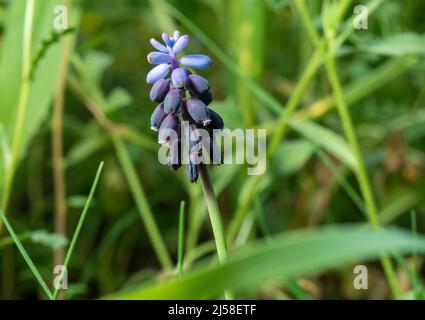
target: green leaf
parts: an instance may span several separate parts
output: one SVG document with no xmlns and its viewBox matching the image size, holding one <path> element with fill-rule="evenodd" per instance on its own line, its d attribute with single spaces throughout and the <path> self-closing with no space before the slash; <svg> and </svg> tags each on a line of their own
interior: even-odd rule
<svg viewBox="0 0 425 320">
<path fill-rule="evenodd" d="M 273 164 L 279 173 L 286 175 L 291 174 L 301 169 L 310 158 L 314 152 L 314 145 L 308 141 L 302 139 L 298 139 L 300 140 L 288 141 L 280 145 L 276 152 L 276 154 L 273 158 Z"/>
<path fill-rule="evenodd" d="M 2 48 L 0 64 L 0 123 L 4 126 L 9 142 L 12 134 L 14 128 L 22 78 L 22 41 L 26 1 L 11 1 L 6 12 L 5 31 Z M 20 158 L 24 155 L 29 143 L 47 117 L 55 88 L 56 88 L 59 69 L 60 51 L 60 45 L 57 43 L 50 46 L 45 55 L 39 62 L 34 80 L 31 85 L 21 147 Z M 53 22 L 55 18 L 54 7 L 62 4 L 62 0 L 42 0 L 35 3 L 32 49 L 32 59 L 39 52 L 43 41 L 50 38 L 53 31 Z M 77 9 L 73 11 L 71 26 L 75 26 L 79 15 Z"/>
<path fill-rule="evenodd" d="M 303 121 L 297 120 L 292 120 L 290 123 L 292 127 L 306 137 L 311 141 L 320 146 L 332 154 L 345 164 L 352 169 L 356 167 L 356 163 L 355 158 L 351 150 L 345 140 L 332 131 L 313 122 L 304 120 Z"/>
<path fill-rule="evenodd" d="M 411 54 L 425 54 L 425 36 L 419 34 L 413 33 L 402 33 L 400 34 L 392 35 L 382 38 L 378 39 L 371 43 L 361 47 L 362 50 L 372 53 L 389 56 L 399 56 Z"/>
<path fill-rule="evenodd" d="M 110 95 L 108 97 L 107 101 L 107 105 L 105 109 L 105 113 L 109 113 L 115 111 L 116 111 L 127 106 L 132 103 L 132 98 L 128 91 L 122 88 L 118 87 L 114 88 Z"/>
<path fill-rule="evenodd" d="M 407 232 L 395 229 L 390 229 L 374 231 L 365 226 L 352 225 L 319 228 L 292 232 L 270 238 L 268 241 L 260 241 L 237 252 L 226 264 L 209 266 L 200 268 L 178 279 L 174 278 L 154 285 L 112 295 L 106 298 L 111 299 L 204 299 L 218 296 L 225 289 L 235 290 L 254 287 L 271 280 L 285 280 L 315 273 L 319 273 L 331 268 L 339 267 L 348 263 L 359 262 L 378 258 L 383 252 L 400 253 L 410 253 L 416 245 L 417 252 L 425 252 L 425 237 L 415 238 Z"/>
</svg>

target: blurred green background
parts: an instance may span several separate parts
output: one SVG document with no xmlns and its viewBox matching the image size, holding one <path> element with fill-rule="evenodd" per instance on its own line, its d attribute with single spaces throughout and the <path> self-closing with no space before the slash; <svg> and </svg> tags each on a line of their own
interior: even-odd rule
<svg viewBox="0 0 425 320">
<path fill-rule="evenodd" d="M 380 225 L 391 225 L 407 231 L 399 236 L 408 239 L 425 230 L 425 109 L 425 40 L 424 1 L 388 1 L 182 0 L 77 0 L 73 1 L 35 0 L 29 69 L 33 72 L 32 80 L 21 76 L 25 70 L 24 25 L 29 0 L 1 0 L 0 5 L 0 189 L 3 210 L 46 282 L 51 283 L 54 263 L 62 260 L 79 219 L 100 163 L 104 160 L 104 169 L 69 265 L 69 289 L 64 292 L 64 298 L 99 298 L 126 289 L 150 286 L 175 278 L 178 249 L 179 206 L 182 200 L 186 203 L 185 218 L 183 281 L 174 285 L 176 297 L 219 298 L 220 282 L 232 279 L 233 273 L 215 273 L 215 247 L 200 184 L 189 185 L 183 168 L 176 174 L 158 163 L 156 133 L 149 130 L 150 115 L 156 106 L 148 99 L 150 87 L 145 80 L 150 67 L 145 56 L 152 50 L 148 39 L 179 30 L 193 39 L 185 52 L 209 54 L 215 62 L 203 75 L 210 81 L 214 96 L 213 108 L 222 115 L 228 128 L 267 128 L 271 139 L 279 127 L 285 128 L 265 174 L 253 187 L 244 165 L 226 165 L 212 168 L 212 177 L 219 201 L 231 255 L 260 239 L 257 249 L 234 285 L 238 297 L 256 299 L 382 299 L 409 297 L 420 298 L 422 293 L 423 258 L 411 254 L 390 256 L 399 295 L 392 293 L 379 259 L 383 243 L 396 251 L 407 252 L 400 241 L 376 241 L 375 252 L 363 253 L 375 244 L 347 236 L 339 235 L 330 248 L 318 240 L 308 249 L 300 246 L 294 255 L 276 255 L 276 259 L 261 259 L 262 246 L 280 245 L 279 235 L 322 226 L 367 222 L 371 203 L 363 200 L 364 191 L 357 181 L 363 177 L 351 140 L 346 138 L 346 122 L 339 115 L 346 103 L 361 150 Z M 0 298 L 46 298 L 4 227 L 0 237 Z M 71 5 L 69 25 L 76 30 L 64 35 L 54 31 L 55 5 Z M 353 289 L 353 265 L 365 262 L 369 271 L 369 290 Z M 256 269 L 266 273 L 274 263 L 300 270 L 300 274 L 255 279 Z M 369 4 L 368 30 L 353 30 L 354 6 Z M 329 250 L 336 255 L 310 262 Z M 350 241 L 362 243 L 350 254 Z M 63 152 L 63 169 L 56 165 Z M 338 84 L 342 87 L 341 96 L 336 95 Z M 332 82 L 332 71 L 336 71 L 337 81 Z M 187 293 L 189 289 L 198 292 L 194 296 Z M 219 287 L 208 291 L 213 282 Z"/>
</svg>

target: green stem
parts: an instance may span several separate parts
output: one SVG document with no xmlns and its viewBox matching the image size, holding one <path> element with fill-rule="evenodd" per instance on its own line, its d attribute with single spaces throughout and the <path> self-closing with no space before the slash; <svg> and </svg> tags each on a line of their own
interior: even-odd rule
<svg viewBox="0 0 425 320">
<path fill-rule="evenodd" d="M 14 130 L 11 156 L 9 164 L 7 168 L 5 179 L 4 191 L 1 204 L 1 207 L 4 212 L 7 212 L 11 192 L 13 184 L 13 179 L 21 147 L 22 133 L 26 118 L 29 93 L 30 92 L 31 80 L 29 76 L 31 67 L 31 56 L 32 36 L 35 0 L 27 0 L 26 10 L 24 23 L 23 46 L 22 82 L 18 105 L 16 122 Z M 2 223 L 0 220 L 0 232 L 2 228 Z"/>
<path fill-rule="evenodd" d="M 161 235 L 158 227 L 154 219 L 153 214 L 147 200 L 147 198 L 142 186 L 137 179 L 137 174 L 129 156 L 124 143 L 121 138 L 111 132 L 112 141 L 115 147 L 118 158 L 130 187 L 143 222 L 144 222 L 146 230 L 151 241 L 155 252 L 163 268 L 168 270 L 172 269 L 173 264 Z"/>
<path fill-rule="evenodd" d="M 183 270 L 184 245 L 184 233 L 185 227 L 184 229 L 185 223 L 185 201 L 181 201 L 180 206 L 179 215 L 179 219 L 178 240 L 178 256 L 177 271 L 178 275 L 181 275 Z"/>
<path fill-rule="evenodd" d="M 221 218 L 221 214 L 215 194 L 208 170 L 205 164 L 200 164 L 199 167 L 200 173 L 200 177 L 208 210 L 210 218 L 215 241 L 216 245 L 217 252 L 220 264 L 225 263 L 228 259 L 228 253 L 226 241 L 224 234 L 224 230 L 223 225 Z M 233 295 L 231 292 L 225 291 L 225 299 L 233 299 Z"/>
</svg>

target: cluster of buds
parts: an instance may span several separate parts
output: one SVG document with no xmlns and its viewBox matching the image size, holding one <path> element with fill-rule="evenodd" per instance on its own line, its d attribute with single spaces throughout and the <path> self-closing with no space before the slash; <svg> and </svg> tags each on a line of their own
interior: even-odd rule
<svg viewBox="0 0 425 320">
<path fill-rule="evenodd" d="M 199 166 L 201 162 L 218 164 L 222 163 L 221 153 L 216 144 L 215 139 L 216 132 L 223 129 L 224 123 L 220 115 L 208 107 L 213 99 L 209 83 L 206 79 L 190 71 L 191 69 L 204 70 L 211 64 L 211 58 L 205 55 L 185 55 L 178 59 L 177 55 L 190 43 L 189 35 L 181 35 L 177 30 L 171 38 L 167 33 L 162 34 L 163 44 L 152 38 L 150 42 L 157 51 L 148 54 L 148 62 L 156 66 L 147 75 L 147 82 L 153 85 L 150 94 L 150 99 L 159 104 L 154 111 L 151 118 L 151 128 L 158 133 L 158 143 L 169 148 L 168 155 L 168 164 L 172 170 L 176 170 L 186 163 L 186 171 L 191 182 L 197 182 L 199 175 Z M 208 154 L 207 162 L 202 150 L 207 150 Z"/>
</svg>

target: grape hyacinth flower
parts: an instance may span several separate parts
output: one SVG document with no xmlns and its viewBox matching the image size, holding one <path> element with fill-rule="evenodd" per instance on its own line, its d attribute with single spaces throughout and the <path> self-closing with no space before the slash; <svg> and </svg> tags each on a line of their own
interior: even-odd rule
<svg viewBox="0 0 425 320">
<path fill-rule="evenodd" d="M 149 53 L 147 57 L 148 62 L 156 66 L 147 74 L 146 82 L 153 85 L 150 94 L 150 99 L 158 104 L 151 117 L 151 128 L 158 132 L 158 142 L 162 145 L 169 146 L 168 164 L 173 171 L 181 167 L 184 158 L 181 137 L 178 133 L 178 141 L 171 141 L 169 130 L 179 133 L 183 130 L 183 123 L 188 123 L 189 140 L 187 144 L 188 150 L 186 169 L 190 182 L 197 182 L 199 175 L 199 164 L 195 158 L 202 155 L 202 146 L 208 144 L 209 160 L 219 165 L 222 161 L 220 153 L 214 141 L 214 130 L 223 130 L 224 124 L 219 114 L 207 107 L 213 100 L 209 83 L 206 79 L 199 75 L 192 73 L 190 69 L 204 70 L 212 63 L 211 58 L 205 55 L 198 54 L 184 55 L 178 59 L 178 54 L 190 43 L 189 35 L 181 35 L 177 30 L 171 37 L 164 32 L 162 36 L 163 43 L 153 39 L 149 41 L 157 51 Z M 208 134 L 207 139 L 197 137 L 197 129 L 204 129 Z"/>
</svg>

